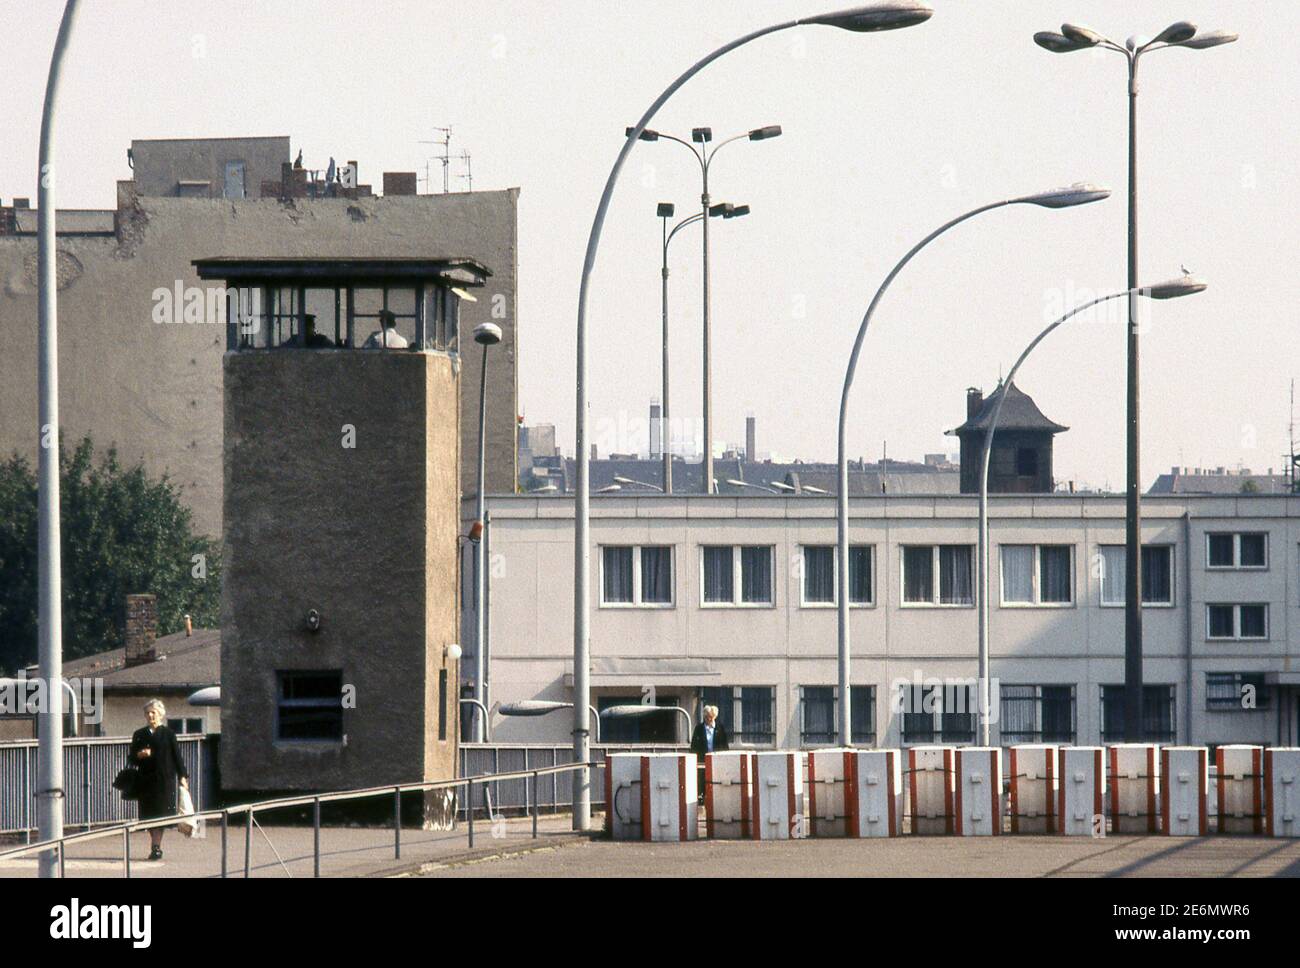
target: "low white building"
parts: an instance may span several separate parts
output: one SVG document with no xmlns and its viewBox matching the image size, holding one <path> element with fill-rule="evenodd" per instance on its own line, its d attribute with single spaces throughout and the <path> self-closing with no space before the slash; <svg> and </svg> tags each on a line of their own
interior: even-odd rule
<svg viewBox="0 0 1300 968">
<path fill-rule="evenodd" d="M 829 496 L 598 495 L 591 502 L 591 677 L 593 705 L 654 702 L 685 707 L 696 721 L 701 701 L 716 703 L 734 740 L 753 746 L 804 747 L 833 743 L 836 731 L 835 505 Z M 1155 495 L 1144 499 L 1144 678 L 1148 738 L 1165 742 L 1294 744 L 1300 736 L 1300 495 Z M 1124 501 L 1122 496 L 1051 493 L 991 497 L 991 675 L 998 687 L 993 742 L 1094 743 L 1122 738 Z M 904 680 L 924 689 L 943 679 L 973 681 L 977 671 L 976 498 L 954 495 L 854 497 L 852 504 L 852 673 L 855 740 L 886 746 L 973 740 L 975 717 L 931 701 L 905 714 L 896 707 Z M 490 497 L 489 703 L 527 699 L 572 700 L 573 502 L 569 496 Z M 493 742 L 570 742 L 571 716 L 566 710 L 539 718 L 492 717 Z M 681 741 L 680 714 L 666 713 L 640 720 L 604 722 L 605 740 Z M 473 656 L 473 571 L 467 566 L 463 591 L 466 658 Z"/>
</svg>

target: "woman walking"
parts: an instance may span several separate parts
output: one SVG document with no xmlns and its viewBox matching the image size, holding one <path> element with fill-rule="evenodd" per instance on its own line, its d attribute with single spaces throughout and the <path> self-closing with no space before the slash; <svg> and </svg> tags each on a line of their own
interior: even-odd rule
<svg viewBox="0 0 1300 968">
<path fill-rule="evenodd" d="M 174 732 L 165 725 L 166 709 L 160 700 L 154 699 L 147 702 L 144 708 L 148 725 L 133 733 L 130 759 L 139 769 L 139 816 L 142 821 L 177 815 L 177 782 L 188 790 L 188 774 Z M 161 844 L 164 828 L 156 827 L 149 830 L 151 841 L 150 860 L 161 860 L 163 855 Z"/>
</svg>

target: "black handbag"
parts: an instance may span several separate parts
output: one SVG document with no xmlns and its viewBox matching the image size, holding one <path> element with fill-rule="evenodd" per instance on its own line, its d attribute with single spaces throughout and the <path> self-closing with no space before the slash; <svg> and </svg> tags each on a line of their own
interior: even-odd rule
<svg viewBox="0 0 1300 968">
<path fill-rule="evenodd" d="M 140 771 L 137 766 L 127 766 L 119 772 L 111 785 L 120 792 L 124 800 L 134 801 L 139 799 Z"/>
</svg>

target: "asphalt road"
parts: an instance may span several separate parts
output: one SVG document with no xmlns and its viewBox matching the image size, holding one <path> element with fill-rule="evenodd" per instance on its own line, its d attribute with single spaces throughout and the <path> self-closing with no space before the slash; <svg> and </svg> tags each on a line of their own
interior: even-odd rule
<svg viewBox="0 0 1300 968">
<path fill-rule="evenodd" d="M 423 875 L 437 877 L 737 877 L 900 876 L 933 877 L 966 876 L 1019 877 L 1300 877 L 1300 841 L 1259 838 L 1216 837 L 1188 838 L 1110 836 L 1103 839 L 1008 835 L 996 838 L 901 838 L 886 840 L 808 840 L 789 842 L 698 841 L 670 844 L 574 840 L 544 851 L 451 864 Z"/>
</svg>

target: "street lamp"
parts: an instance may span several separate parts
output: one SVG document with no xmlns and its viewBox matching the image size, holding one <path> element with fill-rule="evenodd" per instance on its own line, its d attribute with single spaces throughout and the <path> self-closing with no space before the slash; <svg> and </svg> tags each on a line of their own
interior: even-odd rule
<svg viewBox="0 0 1300 968">
<path fill-rule="evenodd" d="M 568 702 L 545 700 L 523 700 L 518 702 L 502 704 L 497 707 L 497 712 L 503 716 L 518 717 L 535 717 L 545 715 L 558 710 L 573 708 L 573 704 Z M 593 706 L 588 705 L 588 709 L 592 716 L 595 727 L 595 741 L 600 744 L 599 715 Z"/>
<path fill-rule="evenodd" d="M 1079 183 L 1067 187 L 995 202 L 974 209 L 948 222 L 930 234 L 908 252 L 888 274 L 873 298 L 861 322 L 849 361 L 842 390 L 838 429 L 837 558 L 838 665 L 839 669 L 838 708 L 839 715 L 838 734 L 840 746 L 851 746 L 850 635 L 849 630 L 849 546 L 848 523 L 849 512 L 847 438 L 848 401 L 863 342 L 874 312 L 884 293 L 902 269 L 921 249 L 956 225 L 987 211 L 1016 204 L 1029 204 L 1050 209 L 1069 208 L 1102 200 L 1110 196 L 1110 190 L 1087 183 Z"/>
<path fill-rule="evenodd" d="M 702 178 L 701 210 L 698 220 L 703 222 L 703 404 L 705 464 L 704 479 L 708 493 L 707 483 L 713 477 L 711 385 L 711 296 L 710 273 L 710 240 L 707 216 L 735 217 L 734 205 L 711 205 L 709 178 L 711 165 L 718 152 L 728 145 L 741 140 L 758 141 L 768 140 L 781 136 L 782 128 L 778 125 L 769 125 L 727 138 L 710 149 L 706 147 L 713 141 L 712 129 L 707 127 L 693 128 L 690 142 L 673 135 L 649 129 L 641 130 L 638 140 L 649 141 L 668 140 L 682 145 L 687 148 L 700 166 Z M 631 136 L 635 129 L 627 128 L 625 133 Z M 745 207 L 739 214 L 747 214 L 749 208 Z"/>
<path fill-rule="evenodd" d="M 1125 740 L 1141 741 L 1144 732 L 1143 719 L 1142 619 L 1140 598 L 1141 561 L 1140 429 L 1138 297 L 1130 294 L 1127 339 L 1127 424 L 1125 639 Z M 1052 53 L 1068 53 L 1085 49 L 1100 48 L 1120 52 L 1127 60 L 1129 101 L 1128 182 L 1127 293 L 1134 293 L 1138 286 L 1137 181 L 1137 80 L 1139 60 L 1147 52 L 1179 46 L 1199 50 L 1234 42 L 1238 35 L 1222 30 L 1200 34 L 1195 24 L 1178 20 L 1145 44 L 1132 37 L 1122 46 L 1092 29 L 1064 23 L 1061 33 L 1041 32 L 1034 35 L 1035 43 Z"/>
<path fill-rule="evenodd" d="M 37 813 L 39 839 L 46 842 L 63 836 L 63 759 L 62 690 L 48 686 L 62 680 L 62 662 L 59 445 L 56 253 L 56 217 L 54 150 L 54 119 L 63 60 L 77 8 L 77 0 L 67 0 L 54 46 L 46 86 L 39 143 L 38 196 L 38 413 L 38 647 L 39 675 L 46 685 L 50 708 L 39 718 Z M 51 879 L 58 873 L 55 848 L 39 853 L 38 876 Z"/>
<path fill-rule="evenodd" d="M 781 492 L 771 487 L 767 487 L 757 484 L 737 479 L 727 479 L 726 483 L 733 486 L 764 491 L 773 494 L 780 494 Z"/>
<path fill-rule="evenodd" d="M 991 414 L 988 427 L 984 430 L 980 468 L 979 513 L 979 574 L 980 594 L 978 624 L 979 633 L 978 672 L 982 746 L 990 745 L 990 709 L 991 701 L 988 636 L 989 612 L 988 473 L 992 443 L 1004 403 L 1020 367 L 1034 348 L 1048 335 L 1076 314 L 1106 301 L 1127 296 L 1131 298 L 1145 297 L 1162 300 L 1195 294 L 1207 288 L 1206 283 L 1190 275 L 1185 275 L 1148 288 L 1122 291 L 1094 299 L 1071 310 L 1042 330 L 1026 348 L 1008 373 Z"/>
<path fill-rule="evenodd" d="M 662 283 L 662 391 L 660 438 L 662 453 L 664 481 L 663 492 L 672 494 L 672 476 L 671 453 L 668 445 L 669 409 L 669 335 L 668 312 L 668 280 L 669 276 L 668 255 L 670 243 L 679 230 L 705 220 L 702 212 L 682 220 L 669 231 L 668 225 L 675 213 L 675 205 L 671 203 L 658 203 L 657 214 L 662 220 L 663 229 L 661 277 Z M 729 203 L 710 207 L 709 216 L 730 219 L 747 215 L 751 212 L 748 205 L 736 206 Z"/>
<path fill-rule="evenodd" d="M 614 482 L 621 486 L 634 486 L 656 491 L 663 492 L 663 488 L 654 484 L 637 480 L 622 476 L 614 476 Z"/>
<path fill-rule="evenodd" d="M 486 384 L 488 348 L 501 342 L 502 331 L 495 323 L 485 322 L 473 329 L 473 340 L 483 347 L 480 380 L 479 425 L 476 508 L 476 518 L 469 535 L 474 545 L 476 634 L 474 698 L 481 707 L 486 703 L 486 615 L 485 602 L 486 580 L 483 550 L 485 539 L 485 480 Z M 481 720 L 477 720 L 473 733 L 475 742 L 483 742 L 486 734 L 486 716 Z"/>
<path fill-rule="evenodd" d="M 686 725 L 686 743 L 690 742 L 692 727 L 690 715 L 687 710 L 679 706 L 667 706 L 632 704 L 625 704 L 608 707 L 599 713 L 600 717 L 612 719 L 632 719 L 643 718 L 663 711 L 675 711 L 684 717 Z"/>
<path fill-rule="evenodd" d="M 575 350 L 575 396 L 576 466 L 574 584 L 574 763 L 589 762 L 587 703 L 589 699 L 590 517 L 586 320 L 587 296 L 603 227 L 618 178 L 637 140 L 660 109 L 687 81 L 719 58 L 755 40 L 790 28 L 818 24 L 854 31 L 873 31 L 909 27 L 928 19 L 934 10 L 920 0 L 887 0 L 847 10 L 783 22 L 756 30 L 716 49 L 686 70 L 657 97 L 636 125 L 631 129 L 609 174 L 597 207 L 584 256 L 577 310 Z M 590 770 L 580 770 L 573 781 L 573 829 L 584 832 L 590 828 Z M 706 483 L 713 476 L 705 473 Z"/>
</svg>

